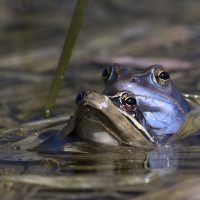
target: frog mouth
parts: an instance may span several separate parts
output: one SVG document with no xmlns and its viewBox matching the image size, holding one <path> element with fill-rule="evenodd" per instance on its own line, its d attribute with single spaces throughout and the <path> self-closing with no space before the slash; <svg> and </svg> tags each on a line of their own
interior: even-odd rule
<svg viewBox="0 0 200 200">
<path fill-rule="evenodd" d="M 129 118 L 117 108 L 107 96 L 100 94 L 92 92 L 92 93 L 87 95 L 81 102 L 78 107 L 72 119 L 68 124 L 69 128 L 67 130 L 66 135 L 74 133 L 80 137 L 96 142 L 114 145 L 126 145 L 133 146 L 137 147 L 141 149 L 147 149 L 147 148 L 151 149 L 155 147 L 156 142 L 139 122 L 134 118 Z M 148 136 L 146 138 L 144 134 Z"/>
</svg>

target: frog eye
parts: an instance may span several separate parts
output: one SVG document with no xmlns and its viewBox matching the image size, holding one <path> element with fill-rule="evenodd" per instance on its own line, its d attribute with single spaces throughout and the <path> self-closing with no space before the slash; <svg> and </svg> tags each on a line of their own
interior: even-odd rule
<svg viewBox="0 0 200 200">
<path fill-rule="evenodd" d="M 77 106 L 78 106 L 83 99 L 88 95 L 95 92 L 96 94 L 96 91 L 94 90 L 88 89 L 84 91 L 79 93 L 76 97 L 75 101 Z"/>
<path fill-rule="evenodd" d="M 126 109 L 127 110 L 131 112 L 134 111 L 134 110 L 136 106 L 136 100 L 133 96 L 129 96 L 131 95 L 127 93 L 123 93 L 121 96 L 120 101 L 121 103 Z"/>
<path fill-rule="evenodd" d="M 78 106 L 80 102 L 81 102 L 84 97 L 84 95 L 82 91 L 81 93 L 79 93 L 76 97 L 75 101 L 77 106 Z"/>
<path fill-rule="evenodd" d="M 108 66 L 110 67 L 105 68 L 102 73 L 102 78 L 105 84 L 106 82 L 107 84 L 107 80 L 108 81 L 110 76 L 112 72 L 112 66 Z"/>
<path fill-rule="evenodd" d="M 154 74 L 156 80 L 159 85 L 163 86 L 167 86 L 169 85 L 170 77 L 168 72 L 162 68 L 156 68 Z"/>
</svg>

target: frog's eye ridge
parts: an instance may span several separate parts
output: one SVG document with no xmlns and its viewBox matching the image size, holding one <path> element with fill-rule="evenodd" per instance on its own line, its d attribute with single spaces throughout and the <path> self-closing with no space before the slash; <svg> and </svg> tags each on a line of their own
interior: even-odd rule
<svg viewBox="0 0 200 200">
<path fill-rule="evenodd" d="M 135 110 L 136 104 L 136 99 L 128 93 L 123 93 L 121 96 L 120 100 L 121 104 L 125 107 L 125 109 L 131 112 Z"/>
<path fill-rule="evenodd" d="M 164 69 L 162 68 L 156 68 L 154 72 L 154 75 L 156 80 L 159 85 L 163 86 L 167 86 L 169 85 L 170 77 L 169 73 Z"/>
<path fill-rule="evenodd" d="M 104 83 L 108 83 L 107 82 L 111 74 L 112 68 L 112 66 L 105 68 L 102 73 L 102 78 L 104 82 Z"/>
</svg>

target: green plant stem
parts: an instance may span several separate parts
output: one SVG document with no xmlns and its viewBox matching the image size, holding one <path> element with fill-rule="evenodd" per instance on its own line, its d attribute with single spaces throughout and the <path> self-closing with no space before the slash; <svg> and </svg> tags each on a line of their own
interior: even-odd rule
<svg viewBox="0 0 200 200">
<path fill-rule="evenodd" d="M 68 32 L 60 58 L 56 72 L 55 76 L 50 89 L 45 107 L 45 116 L 48 117 L 51 115 L 53 107 L 63 80 L 68 64 L 70 60 L 71 54 L 77 38 L 83 19 L 85 11 L 87 7 L 89 0 L 78 0 L 74 11 L 70 26 Z"/>
</svg>

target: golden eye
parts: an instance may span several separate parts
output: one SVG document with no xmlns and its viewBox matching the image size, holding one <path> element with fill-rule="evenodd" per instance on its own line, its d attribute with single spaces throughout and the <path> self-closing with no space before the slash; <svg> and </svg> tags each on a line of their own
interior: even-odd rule
<svg viewBox="0 0 200 200">
<path fill-rule="evenodd" d="M 156 68 L 158 69 L 155 69 L 154 75 L 157 82 L 159 84 L 163 86 L 167 86 L 169 85 L 170 77 L 168 72 L 161 68 Z"/>
<path fill-rule="evenodd" d="M 129 96 L 131 95 L 127 93 L 123 93 L 121 96 L 120 101 L 121 103 L 126 109 L 127 110 L 131 112 L 134 111 L 134 110 L 136 106 L 136 100 L 133 96 Z"/>
<path fill-rule="evenodd" d="M 104 83 L 108 83 L 107 82 L 111 74 L 112 70 L 112 66 L 108 66 L 110 67 L 105 68 L 102 73 L 102 78 L 104 82 Z"/>
</svg>

